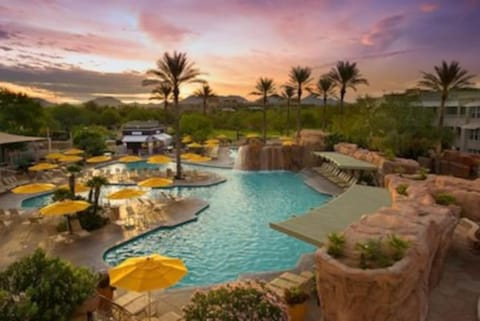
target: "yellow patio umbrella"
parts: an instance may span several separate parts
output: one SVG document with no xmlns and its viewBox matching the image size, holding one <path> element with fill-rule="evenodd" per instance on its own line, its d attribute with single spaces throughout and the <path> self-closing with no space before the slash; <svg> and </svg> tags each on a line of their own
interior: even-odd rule
<svg viewBox="0 0 480 321">
<path fill-rule="evenodd" d="M 217 139 L 222 140 L 228 139 L 228 137 L 226 135 L 222 134 L 221 134 L 217 136 Z"/>
<path fill-rule="evenodd" d="M 112 158 L 109 156 L 96 156 L 86 159 L 87 164 L 88 163 L 100 163 L 110 161 Z"/>
<path fill-rule="evenodd" d="M 28 170 L 33 171 L 40 171 L 49 170 L 53 169 L 58 168 L 58 165 L 47 163 L 39 163 L 35 165 L 28 168 Z"/>
<path fill-rule="evenodd" d="M 181 155 L 181 159 L 189 159 L 193 157 L 195 157 L 202 156 L 194 153 L 184 153 L 182 154 Z"/>
<path fill-rule="evenodd" d="M 292 140 L 292 138 L 287 136 L 281 136 L 280 135 L 279 140 L 283 141 L 287 141 Z"/>
<path fill-rule="evenodd" d="M 80 183 L 76 183 L 75 186 L 75 192 L 78 193 L 83 193 L 89 191 L 90 191 L 91 188 L 85 185 Z M 66 189 L 68 190 L 70 188 L 68 184 L 64 184 L 64 185 L 59 186 L 59 189 Z"/>
<path fill-rule="evenodd" d="M 193 157 L 188 159 L 188 161 L 193 162 L 204 162 L 209 161 L 212 159 L 209 157 L 204 156 L 201 156 L 197 157 Z"/>
<path fill-rule="evenodd" d="M 57 159 L 59 162 L 64 163 L 73 163 L 78 162 L 84 159 L 82 158 L 84 157 L 72 155 L 65 155 L 62 157 Z"/>
<path fill-rule="evenodd" d="M 182 138 L 182 143 L 187 144 L 192 142 L 192 137 L 189 135 L 187 135 Z"/>
<path fill-rule="evenodd" d="M 72 148 L 67 150 L 63 153 L 66 155 L 77 155 L 85 153 L 83 152 L 85 151 L 80 149 L 74 148 Z"/>
<path fill-rule="evenodd" d="M 157 254 L 153 254 L 145 257 L 135 257 L 127 259 L 115 267 L 108 271 L 111 285 L 132 291 L 141 292 L 148 292 L 148 317 L 150 320 L 151 314 L 151 291 L 155 290 L 164 289 L 172 286 L 181 280 L 189 271 L 181 259 L 168 257 Z"/>
<path fill-rule="evenodd" d="M 260 136 L 258 134 L 254 133 L 250 133 L 245 136 L 247 139 L 254 138 L 259 138 Z"/>
<path fill-rule="evenodd" d="M 126 199 L 137 198 L 144 195 L 146 192 L 141 190 L 128 188 L 126 188 L 117 191 L 107 196 L 108 199 L 113 200 L 119 200 Z"/>
<path fill-rule="evenodd" d="M 290 146 L 295 145 L 295 142 L 291 140 L 286 140 L 282 142 L 282 145 L 285 146 Z"/>
<path fill-rule="evenodd" d="M 125 156 L 118 159 L 119 162 L 124 163 L 129 163 L 138 162 L 144 160 L 140 157 L 131 155 L 132 156 Z"/>
<path fill-rule="evenodd" d="M 201 148 L 204 146 L 198 143 L 194 142 L 195 143 L 188 144 L 187 147 L 190 148 Z"/>
<path fill-rule="evenodd" d="M 221 142 L 217 139 L 209 139 L 204 142 L 208 145 L 216 145 L 220 143 Z"/>
<path fill-rule="evenodd" d="M 154 177 L 147 179 L 140 182 L 137 185 L 141 187 L 147 187 L 154 188 L 170 186 L 173 184 L 173 180 L 165 178 L 159 177 Z"/>
<path fill-rule="evenodd" d="M 62 201 L 59 201 L 46 206 L 40 209 L 40 214 L 47 216 L 60 216 L 64 215 L 73 214 L 84 210 L 91 206 L 91 203 L 85 201 L 77 200 L 66 200 Z"/>
<path fill-rule="evenodd" d="M 171 162 L 172 161 L 170 157 L 163 155 L 155 155 L 148 158 L 147 163 L 152 164 L 166 164 Z"/>
<path fill-rule="evenodd" d="M 13 189 L 12 190 L 13 193 L 18 194 L 30 194 L 43 192 L 47 192 L 52 190 L 56 187 L 54 184 L 42 183 L 30 183 L 32 184 L 27 184 L 19 186 Z"/>
<path fill-rule="evenodd" d="M 45 156 L 46 159 L 50 160 L 54 160 L 64 157 L 65 155 L 61 153 L 55 152 L 54 153 L 50 153 Z"/>
</svg>

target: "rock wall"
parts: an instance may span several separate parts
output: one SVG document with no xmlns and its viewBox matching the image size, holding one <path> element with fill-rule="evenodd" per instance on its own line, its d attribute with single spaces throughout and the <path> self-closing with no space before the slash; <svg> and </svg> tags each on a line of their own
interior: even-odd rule
<svg viewBox="0 0 480 321">
<path fill-rule="evenodd" d="M 430 292 L 440 280 L 444 262 L 461 210 L 459 206 L 441 206 L 436 204 L 433 195 L 443 183 L 447 183 L 444 179 L 430 176 L 424 181 L 417 181 L 395 175 L 387 175 L 386 185 L 392 196 L 392 207 L 379 209 L 376 213 L 363 216 L 360 220 L 350 225 L 344 232 L 346 243 L 343 257 L 336 259 L 329 255 L 325 247 L 318 250 L 316 254 L 317 264 L 317 287 L 322 308 L 322 321 L 425 321 L 428 313 L 428 300 Z M 409 241 L 410 247 L 403 258 L 387 268 L 370 269 L 364 270 L 359 267 L 360 255 L 355 244 L 374 238 L 386 240 L 392 234 Z M 407 196 L 399 194 L 396 189 L 401 184 L 407 185 Z"/>
<path fill-rule="evenodd" d="M 316 165 L 316 157 L 311 153 L 314 151 L 321 151 L 325 150 L 325 139 L 329 134 L 320 130 L 303 129 L 300 133 L 299 145 L 303 147 L 302 153 L 303 155 L 302 159 L 303 161 L 302 163 L 303 167 L 311 167 Z"/>
</svg>

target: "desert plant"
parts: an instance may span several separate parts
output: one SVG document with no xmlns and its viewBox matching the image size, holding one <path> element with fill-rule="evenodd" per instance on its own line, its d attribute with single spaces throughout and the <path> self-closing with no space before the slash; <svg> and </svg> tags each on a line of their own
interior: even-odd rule
<svg viewBox="0 0 480 321">
<path fill-rule="evenodd" d="M 451 205 L 457 204 L 457 200 L 456 199 L 453 195 L 446 193 L 438 193 L 433 195 L 435 200 L 437 204 L 446 206 Z"/>
<path fill-rule="evenodd" d="M 255 282 L 235 282 L 217 287 L 207 291 L 198 291 L 192 297 L 190 303 L 183 308 L 184 316 L 184 321 L 200 321 L 205 320 L 228 321 L 261 321 L 265 320 L 274 321 L 288 321 L 289 317 L 286 311 L 286 307 L 279 296 L 267 289 L 263 283 Z"/>
<path fill-rule="evenodd" d="M 332 256 L 336 258 L 341 257 L 343 254 L 344 249 L 346 241 L 345 236 L 334 232 L 328 234 L 328 244 L 327 253 Z"/>
<path fill-rule="evenodd" d="M 410 245 L 410 242 L 398 236 L 393 234 L 388 237 L 388 245 L 392 254 L 392 258 L 396 261 L 397 261 L 401 260 L 404 256 Z"/>
<path fill-rule="evenodd" d="M 284 294 L 284 298 L 285 302 L 289 305 L 294 305 L 303 303 L 308 300 L 309 296 L 306 292 L 299 287 L 291 287 L 293 288 L 285 289 Z"/>
<path fill-rule="evenodd" d="M 388 160 L 393 161 L 395 160 L 396 156 L 393 150 L 391 149 L 386 149 L 383 153 L 384 157 Z"/>
<path fill-rule="evenodd" d="M 385 268 L 391 266 L 394 262 L 392 258 L 387 255 L 382 247 L 382 243 L 380 239 L 370 239 L 362 243 L 360 242 L 356 244 L 356 248 L 360 253 L 360 267 L 364 269 L 371 268 Z"/>
<path fill-rule="evenodd" d="M 418 171 L 418 176 L 415 177 L 416 180 L 425 180 L 427 177 L 427 175 L 429 171 L 429 169 L 424 167 L 421 167 Z"/>
<path fill-rule="evenodd" d="M 401 195 L 408 196 L 408 194 L 407 190 L 409 186 L 410 185 L 405 184 L 401 184 L 396 187 L 396 189 L 397 193 Z"/>
</svg>

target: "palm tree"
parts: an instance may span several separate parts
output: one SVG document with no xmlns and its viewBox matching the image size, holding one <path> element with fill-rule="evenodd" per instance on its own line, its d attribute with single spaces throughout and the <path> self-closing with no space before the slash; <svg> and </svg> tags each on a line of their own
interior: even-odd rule
<svg viewBox="0 0 480 321">
<path fill-rule="evenodd" d="M 296 121 L 297 137 L 298 139 L 300 135 L 301 123 L 301 101 L 303 89 L 308 87 L 312 80 L 311 75 L 311 69 L 308 67 L 302 67 L 298 66 L 292 68 L 289 74 L 290 82 L 295 85 L 295 89 L 297 90 L 297 117 Z"/>
<path fill-rule="evenodd" d="M 268 99 L 268 96 L 275 93 L 275 89 L 274 80 L 270 78 L 262 77 L 257 80 L 255 87 L 255 91 L 250 94 L 253 95 L 257 95 L 262 96 L 263 108 L 263 140 L 266 144 L 267 132 L 267 128 L 266 111 Z"/>
<path fill-rule="evenodd" d="M 289 136 L 290 126 L 290 106 L 291 100 L 293 97 L 295 93 L 295 88 L 289 84 L 285 84 L 281 93 L 281 95 L 287 102 L 287 110 L 286 129 L 286 135 Z"/>
<path fill-rule="evenodd" d="M 164 111 L 167 111 L 168 105 L 168 101 L 172 92 L 172 88 L 169 82 L 160 82 L 160 84 L 152 90 L 152 94 L 154 95 L 149 98 L 150 100 L 154 99 L 163 100 L 164 104 Z"/>
<path fill-rule="evenodd" d="M 176 163 L 176 179 L 182 179 L 181 157 L 180 120 L 179 98 L 181 86 L 189 83 L 198 82 L 203 83 L 204 81 L 197 78 L 200 74 L 200 72 L 191 61 L 187 58 L 186 53 L 182 53 L 174 51 L 172 54 L 165 52 L 162 58 L 157 60 L 157 69 L 152 69 L 147 72 L 148 78 L 143 81 L 143 86 L 153 85 L 157 86 L 164 81 L 171 85 L 174 101 L 175 117 L 175 121 L 174 125 L 175 133 Z"/>
<path fill-rule="evenodd" d="M 70 175 L 68 180 L 69 182 L 69 187 L 72 199 L 73 198 L 75 197 L 75 187 L 76 179 L 75 174 L 81 171 L 81 167 L 80 167 L 77 165 L 70 165 L 66 168 Z"/>
<path fill-rule="evenodd" d="M 339 61 L 333 69 L 328 73 L 328 77 L 333 81 L 340 90 L 340 111 L 343 116 L 344 110 L 344 100 L 347 88 L 350 88 L 356 91 L 356 86 L 361 84 L 368 85 L 367 79 L 363 78 L 355 62 L 351 63 L 348 61 Z"/>
<path fill-rule="evenodd" d="M 108 184 L 109 182 L 107 178 L 103 176 L 94 176 L 89 180 L 87 181 L 86 185 L 91 188 L 91 192 L 93 189 L 94 196 L 94 200 L 93 213 L 94 216 L 97 212 L 98 206 L 101 188 L 104 185 Z M 91 202 L 91 193 L 89 195 L 89 202 Z"/>
<path fill-rule="evenodd" d="M 201 89 L 199 89 L 193 94 L 197 97 L 198 97 L 202 98 L 203 102 L 203 115 L 206 115 L 207 111 L 207 107 L 208 99 L 214 97 L 215 97 L 215 95 L 211 88 L 208 84 L 204 84 Z"/>
<path fill-rule="evenodd" d="M 328 97 L 334 96 L 335 95 L 335 91 L 336 83 L 332 81 L 332 79 L 327 75 L 322 75 L 316 85 L 317 92 L 313 91 L 312 92 L 313 95 L 322 97 L 323 101 L 323 113 L 322 117 L 323 123 L 322 127 L 326 129 L 326 109 Z"/>
<path fill-rule="evenodd" d="M 473 84 L 471 81 L 475 76 L 468 73 L 468 71 L 462 68 L 457 61 L 452 61 L 449 65 L 446 61 L 442 61 L 442 66 L 434 66 L 435 73 L 422 72 L 423 78 L 418 84 L 419 86 L 427 88 L 441 94 L 440 108 L 438 110 L 438 128 L 441 129 L 444 123 L 445 104 L 451 91 L 465 88 Z M 436 148 L 436 156 L 435 169 L 438 174 L 440 170 L 440 159 L 442 151 L 442 144 L 441 135 L 438 141 Z"/>
</svg>

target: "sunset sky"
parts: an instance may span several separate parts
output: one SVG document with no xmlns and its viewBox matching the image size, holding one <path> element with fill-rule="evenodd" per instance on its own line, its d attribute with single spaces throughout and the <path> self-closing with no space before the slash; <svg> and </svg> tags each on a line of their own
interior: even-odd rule
<svg viewBox="0 0 480 321">
<path fill-rule="evenodd" d="M 114 96 L 125 102 L 135 101 L 144 102 L 149 98 L 149 89 L 141 86 L 145 71 L 156 66 L 154 61 L 166 51 L 185 51 L 196 64 L 217 94 L 233 94 L 246 95 L 253 90 L 256 79 L 261 76 L 273 77 L 279 85 L 286 81 L 289 69 L 295 65 L 309 66 L 313 68 L 315 78 L 329 70 L 337 61 L 346 59 L 356 61 L 362 73 L 370 81 L 370 86 L 348 94 L 347 99 L 352 100 L 359 94 L 379 95 L 383 92 L 397 91 L 414 86 L 419 78 L 420 70 L 429 71 L 443 59 L 460 61 L 461 65 L 474 74 L 480 74 L 480 0 L 452 0 L 423 2 L 414 0 L 172 0 L 95 0 L 1 0 L 0 5 L 0 86 L 22 91 L 56 102 L 83 101 L 99 96 Z M 195 86 L 183 89 L 182 96 L 187 96 Z"/>
</svg>

